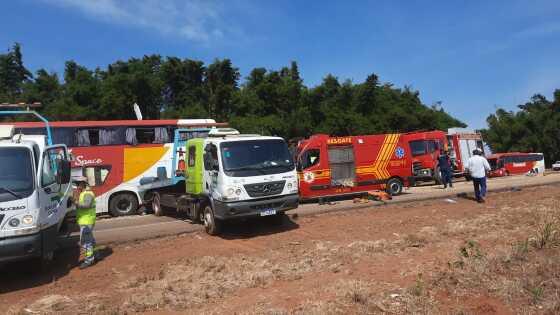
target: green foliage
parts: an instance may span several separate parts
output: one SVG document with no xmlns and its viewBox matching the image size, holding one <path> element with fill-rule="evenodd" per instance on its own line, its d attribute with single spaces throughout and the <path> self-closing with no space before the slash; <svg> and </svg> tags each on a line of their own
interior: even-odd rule
<svg viewBox="0 0 560 315">
<path fill-rule="evenodd" d="M 465 125 L 442 110 L 422 104 L 418 92 L 407 86 L 403 89 L 395 88 L 390 84 L 381 84 L 377 75 L 371 74 L 363 83 L 341 82 L 332 75 L 327 75 L 321 84 L 312 88 L 305 87 L 296 61 L 278 71 L 255 67 L 241 83 L 240 72 L 229 59 L 216 60 L 207 65 L 200 61 L 153 55 L 113 62 L 104 69 L 91 70 L 72 61 L 66 62 L 62 83 L 56 73 L 50 73 L 42 69 L 37 70 L 35 80 L 23 64 L 20 47 L 17 43 L 7 54 L 0 54 L 0 102 L 43 102 L 42 112 L 51 120 L 82 120 L 135 119 L 131 104 L 138 103 L 145 119 L 174 118 L 213 118 L 219 121 L 226 121 L 243 132 L 279 135 L 287 138 L 304 137 L 316 133 L 325 133 L 333 135 L 365 134 L 391 132 L 403 132 L 420 129 L 446 129 L 450 127 L 464 127 Z"/>
<path fill-rule="evenodd" d="M 551 102 L 541 95 L 534 95 L 529 102 L 518 106 L 520 110 L 516 112 L 499 109 L 487 118 L 488 129 L 483 130 L 483 136 L 494 152 L 512 152 L 516 151 L 527 152 L 540 152 L 544 154 L 546 163 L 549 165 L 560 158 L 560 90 L 554 91 L 554 100 Z"/>
</svg>

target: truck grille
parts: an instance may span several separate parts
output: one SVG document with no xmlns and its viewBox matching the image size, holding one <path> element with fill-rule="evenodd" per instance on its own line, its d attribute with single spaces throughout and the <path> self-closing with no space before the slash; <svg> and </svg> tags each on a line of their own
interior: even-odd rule
<svg viewBox="0 0 560 315">
<path fill-rule="evenodd" d="M 281 207 L 283 206 L 283 202 L 276 202 L 272 203 L 262 204 L 250 206 L 251 209 L 258 210 L 276 209 Z"/>
<path fill-rule="evenodd" d="M 276 181 L 274 182 L 262 183 L 254 184 L 250 184 L 244 185 L 244 187 L 250 197 L 258 197 L 269 196 L 279 194 L 284 190 L 285 181 Z"/>
<path fill-rule="evenodd" d="M 413 165 L 413 173 L 416 174 L 423 168 L 421 162 L 414 162 Z"/>
</svg>

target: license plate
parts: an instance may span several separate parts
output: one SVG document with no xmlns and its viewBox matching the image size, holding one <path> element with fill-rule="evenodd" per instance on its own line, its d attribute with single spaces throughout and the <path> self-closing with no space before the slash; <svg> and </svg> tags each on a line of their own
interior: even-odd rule
<svg viewBox="0 0 560 315">
<path fill-rule="evenodd" d="M 260 216 L 267 216 L 274 215 L 276 214 L 276 210 L 272 209 L 267 209 L 267 210 L 260 212 Z"/>
</svg>

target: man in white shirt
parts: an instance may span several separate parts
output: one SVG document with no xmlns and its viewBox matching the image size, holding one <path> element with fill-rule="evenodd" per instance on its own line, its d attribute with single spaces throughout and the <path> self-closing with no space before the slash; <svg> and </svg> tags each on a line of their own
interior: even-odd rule
<svg viewBox="0 0 560 315">
<path fill-rule="evenodd" d="M 466 167 L 473 181 L 474 188 L 476 200 L 480 203 L 485 202 L 486 190 L 487 190 L 486 179 L 486 172 L 490 171 L 490 166 L 488 162 L 482 155 L 482 150 L 477 148 L 473 152 L 473 156 L 469 158 L 467 162 Z"/>
</svg>

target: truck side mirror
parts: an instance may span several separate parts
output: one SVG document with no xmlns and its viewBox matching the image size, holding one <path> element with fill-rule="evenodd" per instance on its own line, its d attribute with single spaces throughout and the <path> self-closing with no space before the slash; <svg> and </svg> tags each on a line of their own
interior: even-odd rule
<svg viewBox="0 0 560 315">
<path fill-rule="evenodd" d="M 61 185 L 63 184 L 67 184 L 70 182 L 71 172 L 71 165 L 70 161 L 66 160 L 57 160 L 57 170 L 58 170 L 56 178 L 57 184 Z"/>
</svg>

